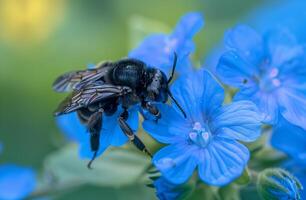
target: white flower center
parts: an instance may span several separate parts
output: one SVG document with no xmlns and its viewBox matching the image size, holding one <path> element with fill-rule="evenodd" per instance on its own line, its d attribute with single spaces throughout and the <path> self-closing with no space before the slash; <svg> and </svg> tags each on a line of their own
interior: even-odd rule
<svg viewBox="0 0 306 200">
<path fill-rule="evenodd" d="M 200 147 L 205 148 L 209 143 L 212 137 L 210 131 L 209 132 L 208 128 L 202 127 L 202 126 L 199 122 L 195 122 L 192 130 L 189 134 L 189 137 L 190 141 Z"/>
<path fill-rule="evenodd" d="M 261 78 L 260 85 L 261 89 L 262 89 L 267 92 L 271 92 L 281 86 L 281 82 L 279 78 L 278 79 L 279 71 L 276 67 L 273 68 L 262 76 Z"/>
</svg>

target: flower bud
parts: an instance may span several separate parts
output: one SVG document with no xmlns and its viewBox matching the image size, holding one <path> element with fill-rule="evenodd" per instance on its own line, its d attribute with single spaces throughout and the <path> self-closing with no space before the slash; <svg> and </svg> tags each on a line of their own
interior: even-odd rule
<svg viewBox="0 0 306 200">
<path fill-rule="evenodd" d="M 262 197 L 265 200 L 281 200 L 279 199 L 297 200 L 301 199 L 300 195 L 300 191 L 303 189 L 301 184 L 298 179 L 285 170 L 277 168 L 272 168 L 264 170 L 260 173 L 258 178 L 257 187 L 259 193 Z"/>
</svg>

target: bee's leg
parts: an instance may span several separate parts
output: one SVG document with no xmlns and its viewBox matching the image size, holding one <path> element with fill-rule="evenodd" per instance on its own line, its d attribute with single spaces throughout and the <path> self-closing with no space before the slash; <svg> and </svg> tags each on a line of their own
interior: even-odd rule
<svg viewBox="0 0 306 200">
<path fill-rule="evenodd" d="M 91 115 L 88 120 L 87 125 L 88 130 L 90 134 L 90 141 L 91 151 L 94 152 L 92 159 L 89 162 L 87 166 L 90 170 L 91 169 L 91 165 L 92 163 L 95 159 L 97 155 L 98 149 L 99 151 L 100 141 L 100 132 L 102 128 L 102 119 L 103 109 L 101 108 L 96 112 Z"/>
<path fill-rule="evenodd" d="M 135 135 L 130 127 L 127 123 L 126 121 L 128 117 L 128 113 L 126 109 L 120 116 L 118 120 L 119 124 L 120 127 L 125 134 L 129 139 L 139 150 L 144 152 L 152 158 L 152 154 L 149 151 L 145 146 L 144 144 L 137 135 Z"/>
<path fill-rule="evenodd" d="M 147 101 L 143 102 L 142 103 L 142 107 L 150 112 L 155 118 L 155 120 L 156 124 L 161 117 L 161 114 L 157 107 L 151 104 L 153 103 L 149 102 L 145 102 Z"/>
</svg>

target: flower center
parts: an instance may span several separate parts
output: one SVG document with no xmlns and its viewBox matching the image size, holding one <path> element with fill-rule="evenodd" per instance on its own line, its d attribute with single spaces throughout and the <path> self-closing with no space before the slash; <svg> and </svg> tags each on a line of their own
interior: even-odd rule
<svg viewBox="0 0 306 200">
<path fill-rule="evenodd" d="M 202 126 L 199 122 L 195 122 L 192 130 L 189 134 L 189 138 L 192 143 L 197 145 L 198 146 L 202 148 L 205 148 L 209 143 L 212 137 L 212 136 L 208 128 L 202 127 Z"/>
<path fill-rule="evenodd" d="M 266 73 L 261 77 L 260 86 L 261 89 L 267 92 L 271 92 L 281 86 L 281 82 L 279 78 L 278 79 L 279 71 L 278 69 L 274 67 Z"/>
</svg>

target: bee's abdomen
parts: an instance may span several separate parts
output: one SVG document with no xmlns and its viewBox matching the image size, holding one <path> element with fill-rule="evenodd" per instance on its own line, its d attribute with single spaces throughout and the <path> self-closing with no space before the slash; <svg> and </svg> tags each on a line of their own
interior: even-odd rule
<svg viewBox="0 0 306 200">
<path fill-rule="evenodd" d="M 131 62 L 123 61 L 118 63 L 116 67 L 114 67 L 112 74 L 112 78 L 113 82 L 117 85 L 121 85 L 128 86 L 132 88 L 136 88 L 140 86 L 142 83 L 144 68 L 145 67 L 141 64 L 143 63 L 137 63 Z"/>
</svg>

